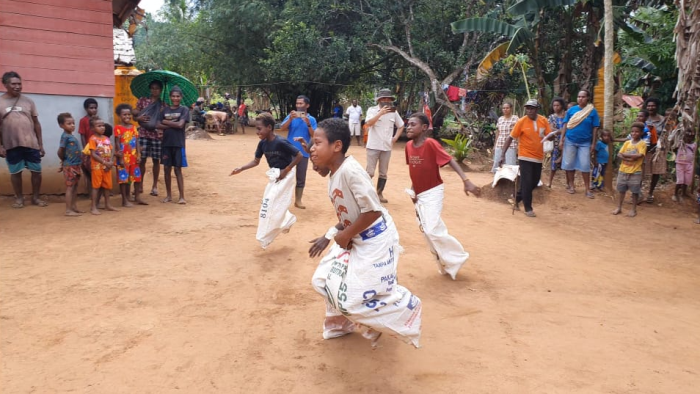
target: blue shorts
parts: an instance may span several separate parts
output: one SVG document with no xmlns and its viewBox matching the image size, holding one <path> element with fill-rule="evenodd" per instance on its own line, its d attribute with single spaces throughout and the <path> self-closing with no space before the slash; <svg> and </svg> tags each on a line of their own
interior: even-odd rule
<svg viewBox="0 0 700 394">
<path fill-rule="evenodd" d="M 7 162 L 10 174 L 14 174 L 21 173 L 26 168 L 33 172 L 41 173 L 41 157 L 40 150 L 24 147 L 15 147 L 6 151 L 6 162 Z"/>
<path fill-rule="evenodd" d="M 591 172 L 591 158 L 590 160 L 591 152 L 591 144 L 589 143 L 585 144 L 575 143 L 565 139 L 561 167 L 563 170 L 570 171 L 576 170 L 585 173 Z"/>
</svg>

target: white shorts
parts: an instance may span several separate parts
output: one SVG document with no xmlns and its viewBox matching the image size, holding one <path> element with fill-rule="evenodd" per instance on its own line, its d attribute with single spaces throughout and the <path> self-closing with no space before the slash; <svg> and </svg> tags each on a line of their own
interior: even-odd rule
<svg viewBox="0 0 700 394">
<path fill-rule="evenodd" d="M 360 123 L 350 123 L 349 126 L 351 136 L 361 136 L 361 127 Z"/>
</svg>

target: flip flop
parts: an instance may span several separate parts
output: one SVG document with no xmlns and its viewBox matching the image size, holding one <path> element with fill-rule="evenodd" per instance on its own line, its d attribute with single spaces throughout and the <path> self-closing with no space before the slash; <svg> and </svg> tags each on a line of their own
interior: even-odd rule
<svg viewBox="0 0 700 394">
<path fill-rule="evenodd" d="M 24 208 L 24 203 L 20 203 L 16 202 L 12 204 L 12 208 L 19 209 Z"/>
<path fill-rule="evenodd" d="M 654 201 L 654 197 L 653 195 L 649 195 L 646 200 L 647 203 L 652 204 Z"/>
<path fill-rule="evenodd" d="M 47 207 L 48 205 L 48 203 L 42 200 L 38 200 L 37 202 L 32 202 L 32 205 L 35 205 L 39 207 Z"/>
<path fill-rule="evenodd" d="M 595 197 L 593 193 L 589 191 L 587 192 L 586 193 L 586 197 L 590 199 L 594 199 Z"/>
<path fill-rule="evenodd" d="M 153 191 L 153 189 L 150 193 L 151 196 L 158 196 L 158 192 L 157 191 Z"/>
<path fill-rule="evenodd" d="M 575 194 L 575 189 L 571 188 L 568 188 L 566 189 L 567 193 L 571 194 Z"/>
</svg>

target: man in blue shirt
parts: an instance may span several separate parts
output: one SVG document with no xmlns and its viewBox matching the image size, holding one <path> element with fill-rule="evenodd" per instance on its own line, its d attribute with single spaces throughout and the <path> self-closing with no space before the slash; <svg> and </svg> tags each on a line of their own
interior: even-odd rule
<svg viewBox="0 0 700 394">
<path fill-rule="evenodd" d="M 299 95 L 296 100 L 296 110 L 291 112 L 284 120 L 281 125 L 280 130 L 284 131 L 288 129 L 287 140 L 300 150 L 303 156 L 302 160 L 297 166 L 296 178 L 297 180 L 295 192 L 295 207 L 301 209 L 305 209 L 302 200 L 303 190 L 305 186 L 306 176 L 308 166 L 309 156 L 298 141 L 294 140 L 297 138 L 303 138 L 307 145 L 310 146 L 311 137 L 317 126 L 316 119 L 307 112 L 310 105 L 310 101 L 308 97 L 303 95 Z"/>
<path fill-rule="evenodd" d="M 560 151 L 562 151 L 562 169 L 566 171 L 567 181 L 567 192 L 571 194 L 575 193 L 574 180 L 575 170 L 581 171 L 587 198 L 595 198 L 588 188 L 590 181 L 591 162 L 590 158 L 594 151 L 597 140 L 597 132 L 600 125 L 600 118 L 595 108 L 589 103 L 590 97 L 588 91 L 583 90 L 578 93 L 577 100 L 578 104 L 567 111 L 564 121 L 566 125 L 563 136 L 560 142 Z"/>
</svg>

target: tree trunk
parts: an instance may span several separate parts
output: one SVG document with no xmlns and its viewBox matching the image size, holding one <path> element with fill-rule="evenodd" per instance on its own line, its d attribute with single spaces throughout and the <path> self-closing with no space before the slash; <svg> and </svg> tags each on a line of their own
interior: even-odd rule
<svg viewBox="0 0 700 394">
<path fill-rule="evenodd" d="M 579 82 L 580 90 L 587 90 L 592 93 L 593 88 L 595 85 L 595 81 L 603 55 L 603 48 L 594 46 L 597 38 L 597 33 L 600 29 L 600 22 L 601 17 L 592 5 L 592 2 L 588 2 L 585 7 L 587 11 L 587 27 L 586 32 L 583 38 L 584 45 L 586 45 L 586 53 L 583 67 L 582 78 Z M 591 97 L 591 103 L 593 98 Z"/>
<path fill-rule="evenodd" d="M 612 0 L 604 0 L 604 21 L 605 25 L 604 48 L 604 81 L 605 85 L 604 92 L 604 118 L 603 125 L 604 129 L 613 132 L 614 109 L 614 89 L 615 85 L 613 76 L 614 72 L 613 55 L 614 57 L 614 38 L 613 15 L 613 9 Z M 608 180 L 605 185 L 607 191 L 612 193 L 612 166 L 609 165 L 604 176 Z M 613 157 L 613 149 L 612 144 L 608 144 L 609 157 Z"/>
<path fill-rule="evenodd" d="M 539 52 L 541 45 L 542 36 L 541 31 L 543 23 L 538 23 L 535 34 L 534 45 L 534 52 L 531 61 L 532 61 L 537 81 L 538 100 L 544 108 L 548 108 L 550 101 L 546 94 L 546 83 L 543 75 L 543 71 L 539 59 Z M 544 11 L 545 10 L 540 10 L 541 17 Z"/>
<path fill-rule="evenodd" d="M 679 10 L 679 17 L 674 31 L 677 45 L 675 55 L 678 68 L 678 80 L 675 94 L 677 101 L 675 109 L 681 115 L 680 126 L 684 133 L 693 132 L 696 136 L 696 143 L 700 137 L 698 133 L 698 116 L 700 101 L 700 0 L 690 0 L 682 1 L 676 0 L 676 5 Z M 697 167 L 697 154 L 695 164 Z"/>
<path fill-rule="evenodd" d="M 555 96 L 559 96 L 569 103 L 571 94 L 570 84 L 572 80 L 572 63 L 571 65 L 573 34 L 574 34 L 573 17 L 573 11 L 564 10 L 561 14 L 563 19 L 563 26 L 565 30 L 564 36 L 560 42 L 560 50 L 559 69 L 558 74 L 554 81 L 554 86 L 553 91 Z"/>
</svg>

